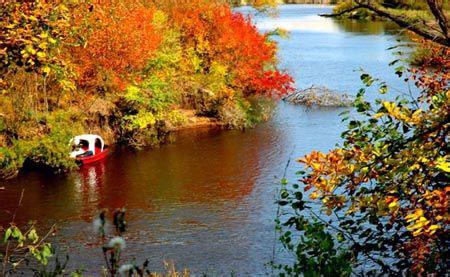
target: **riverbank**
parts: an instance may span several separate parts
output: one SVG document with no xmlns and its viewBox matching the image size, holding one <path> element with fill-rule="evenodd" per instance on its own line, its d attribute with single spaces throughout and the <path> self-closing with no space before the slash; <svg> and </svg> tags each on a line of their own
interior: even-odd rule
<svg viewBox="0 0 450 277">
<path fill-rule="evenodd" d="M 0 87 L 2 95 L 0 102 L 0 178 L 13 178 L 25 164 L 51 168 L 56 173 L 76 168 L 75 162 L 68 157 L 70 138 L 83 133 L 98 133 L 110 144 L 118 144 L 134 148 L 154 146 L 164 143 L 169 133 L 176 130 L 201 126 L 219 126 L 232 129 L 249 128 L 269 117 L 273 100 L 293 90 L 291 76 L 277 68 L 276 44 L 268 35 L 259 33 L 249 18 L 233 12 L 230 6 L 219 1 L 204 2 L 199 0 L 175 5 L 160 0 L 149 6 L 133 0 L 127 0 L 126 5 L 119 1 L 111 1 L 94 6 L 77 3 L 50 3 L 43 1 L 17 4 L 13 2 L 0 6 L 0 29 L 6 39 L 0 43 L 1 76 Z"/>
</svg>

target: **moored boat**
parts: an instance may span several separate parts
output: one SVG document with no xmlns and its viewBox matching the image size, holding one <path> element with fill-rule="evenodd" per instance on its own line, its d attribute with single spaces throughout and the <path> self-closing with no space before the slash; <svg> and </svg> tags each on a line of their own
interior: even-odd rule
<svg viewBox="0 0 450 277">
<path fill-rule="evenodd" d="M 71 141 L 74 149 L 70 154 L 70 157 L 76 159 L 77 162 L 83 165 L 90 164 L 102 160 L 106 157 L 108 153 L 108 149 L 107 145 L 105 145 L 104 141 L 100 136 L 92 134 L 85 134 L 74 137 Z"/>
</svg>

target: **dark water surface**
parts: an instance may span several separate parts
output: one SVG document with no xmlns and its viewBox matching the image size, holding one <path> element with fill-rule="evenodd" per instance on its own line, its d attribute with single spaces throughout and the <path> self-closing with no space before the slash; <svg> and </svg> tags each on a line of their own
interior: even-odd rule
<svg viewBox="0 0 450 277">
<path fill-rule="evenodd" d="M 343 126 L 338 115 L 343 109 L 314 109 L 307 111 L 300 107 L 281 102 L 272 121 L 245 132 L 235 131 L 200 130 L 181 133 L 176 143 L 137 152 L 119 151 L 110 156 L 106 161 L 62 177 L 35 172 L 1 184 L 5 189 L 0 191 L 0 224 L 5 227 L 11 218 L 4 210 L 14 211 L 22 188 L 26 188 L 23 203 L 18 212 L 18 221 L 38 220 L 41 227 L 45 229 L 55 222 L 60 230 L 52 240 L 64 251 L 70 251 L 72 265 L 83 264 L 89 274 L 98 274 L 103 262 L 98 240 L 93 232 L 92 219 L 101 208 L 113 209 L 126 206 L 128 212 L 129 228 L 125 236 L 127 242 L 126 255 L 139 261 L 149 258 L 153 269 L 161 269 L 163 260 L 173 260 L 178 268 L 188 268 L 194 273 L 253 275 L 271 274 L 264 264 L 271 260 L 274 242 L 275 192 L 277 183 L 289 158 L 295 159 L 314 149 L 327 151 L 338 142 Z M 396 43 L 395 27 L 382 23 L 340 22 L 326 18 L 319 18 L 317 14 L 331 11 L 331 7 L 294 5 L 281 7 L 279 18 L 257 17 L 257 25 L 263 32 L 279 26 L 290 31 L 290 38 L 279 42 L 281 64 L 293 75 L 299 88 L 321 85 L 355 94 L 361 86 L 357 69 L 361 67 L 399 89 L 405 87 L 394 75 L 388 63 L 395 58 L 385 50 Z M 294 160 L 288 168 L 287 177 L 294 181 L 299 166 Z M 276 259 L 290 258 L 276 250 Z M 376 94 L 369 94 L 369 98 L 374 98 Z M 250 10 L 240 9 L 246 13 Z"/>
</svg>

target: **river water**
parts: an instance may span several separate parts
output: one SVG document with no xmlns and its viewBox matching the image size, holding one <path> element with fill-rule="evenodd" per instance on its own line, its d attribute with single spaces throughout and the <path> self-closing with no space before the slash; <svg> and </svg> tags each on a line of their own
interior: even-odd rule
<svg viewBox="0 0 450 277">
<path fill-rule="evenodd" d="M 99 240 L 93 231 L 92 222 L 99 210 L 105 208 L 112 212 L 115 208 L 126 207 L 129 227 L 125 235 L 127 246 L 124 256 L 129 260 L 135 258 L 139 263 L 149 257 L 152 270 L 160 270 L 164 261 L 173 260 L 178 268 L 188 268 L 194 273 L 205 273 L 213 275 L 255 275 L 270 274 L 271 270 L 264 265 L 273 258 L 274 236 L 275 192 L 288 160 L 292 159 L 287 171 L 287 177 L 293 181 L 300 166 L 295 159 L 315 149 L 325 151 L 339 142 L 339 135 L 344 127 L 338 115 L 344 109 L 307 109 L 281 102 L 273 119 L 251 130 L 242 131 L 197 130 L 181 133 L 175 143 L 137 152 L 125 150 L 115 152 L 106 161 L 65 176 L 57 176 L 36 172 L 26 173 L 18 178 L 1 184 L 0 197 L 0 224 L 5 227 L 11 218 L 7 212 L 15 209 L 21 190 L 25 189 L 23 204 L 17 211 L 17 221 L 23 223 L 29 220 L 37 220 L 40 228 L 45 229 L 56 223 L 59 229 L 58 234 L 50 239 L 58 246 L 59 253 L 70 252 L 70 268 L 83 265 L 88 274 L 98 274 L 103 263 Z M 406 86 L 396 78 L 388 64 L 395 57 L 385 49 L 396 44 L 398 30 L 391 24 L 342 21 L 316 16 L 321 13 L 332 12 L 329 6 L 286 5 L 279 8 L 279 16 L 274 18 L 255 14 L 256 23 L 261 32 L 280 27 L 290 31 L 290 38 L 279 40 L 279 57 L 281 65 L 294 77 L 298 88 L 320 85 L 354 94 L 361 86 L 358 69 L 362 68 L 375 76 L 385 80 L 397 90 Z M 290 259 L 275 244 L 275 260 Z M 367 98 L 374 99 L 377 93 L 369 93 Z M 239 12 L 250 13 L 245 7 Z"/>
</svg>

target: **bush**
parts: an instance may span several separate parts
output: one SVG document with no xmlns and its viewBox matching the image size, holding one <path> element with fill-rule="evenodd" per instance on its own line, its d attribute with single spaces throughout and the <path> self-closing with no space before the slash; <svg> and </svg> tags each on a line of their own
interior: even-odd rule
<svg viewBox="0 0 450 277">
<path fill-rule="evenodd" d="M 31 119 L 34 123 L 39 122 L 38 126 L 39 133 L 21 133 L 21 136 L 11 140 L 11 144 L 5 147 L 0 147 L 0 156 L 1 174 L 3 178 L 12 177 L 22 168 L 27 160 L 35 165 L 48 167 L 55 171 L 64 171 L 72 169 L 76 166 L 75 161 L 68 156 L 71 150 L 70 140 L 75 136 L 83 132 L 81 121 L 73 111 L 60 111 L 47 114 L 43 114 L 38 118 Z M 30 122 L 22 122 L 23 126 L 27 126 Z M 23 127 L 19 126 L 20 130 Z"/>
</svg>

